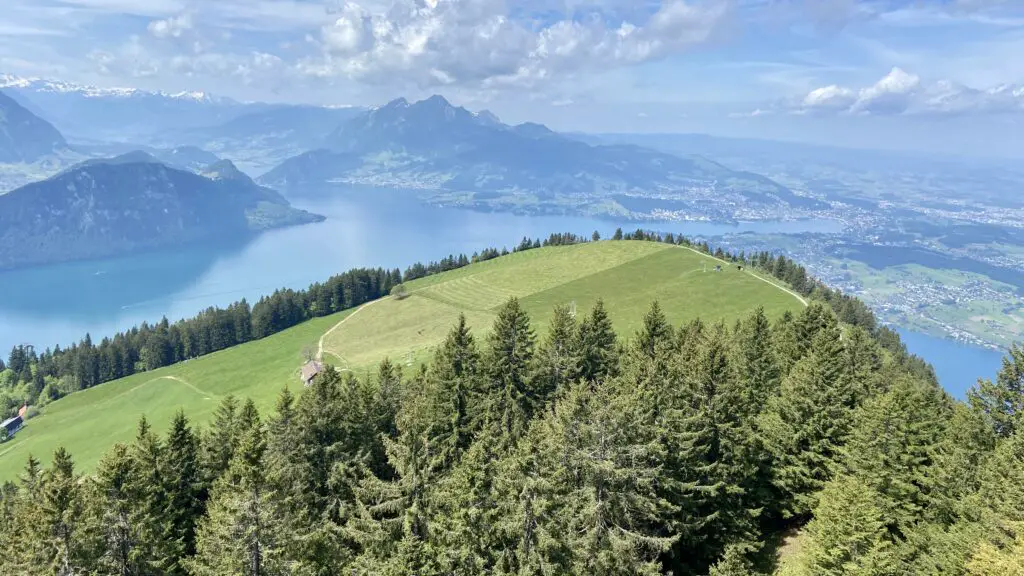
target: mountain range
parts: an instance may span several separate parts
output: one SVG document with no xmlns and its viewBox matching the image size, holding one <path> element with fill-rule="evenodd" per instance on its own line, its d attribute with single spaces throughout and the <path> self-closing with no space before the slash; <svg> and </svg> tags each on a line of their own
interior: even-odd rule
<svg viewBox="0 0 1024 576">
<path fill-rule="evenodd" d="M 717 207 L 732 204 L 786 206 L 817 202 L 797 195 L 781 185 L 759 174 L 735 171 L 698 155 L 677 156 L 633 145 L 596 145 L 556 133 L 542 125 L 530 123 L 507 125 L 488 111 L 472 112 L 451 104 L 439 95 L 414 103 L 399 98 L 381 107 L 359 113 L 329 134 L 319 148 L 289 159 L 259 178 L 262 183 L 299 192 L 330 183 L 366 185 L 436 191 L 446 198 L 458 197 L 464 204 L 495 203 L 514 195 L 536 205 L 599 204 L 637 197 L 670 202 L 657 210 L 688 209 L 712 199 Z"/>
<path fill-rule="evenodd" d="M 149 136 L 172 130 L 176 131 L 191 127 L 215 125 L 248 111 L 250 106 L 230 99 L 212 96 L 202 92 L 182 92 L 178 93 L 154 92 L 130 88 L 101 88 L 39 78 L 24 78 L 0 73 L 0 88 L 38 115 L 46 118 L 66 134 L 97 139 L 110 139 L 119 140 Z"/>
<path fill-rule="evenodd" d="M 0 196 L 0 269 L 69 260 L 103 257 L 199 242 L 234 239 L 272 228 L 321 221 L 323 217 L 293 208 L 278 192 L 258 185 L 227 161 L 221 161 L 205 169 L 199 174 L 170 167 L 144 152 L 134 152 L 114 158 L 88 160 L 43 181 L 30 184 Z"/>
<path fill-rule="evenodd" d="M 61 133 L 50 123 L 37 116 L 0 90 L 0 163 L 12 163 L 33 162 L 58 151 L 67 150 L 67 144 Z"/>
</svg>

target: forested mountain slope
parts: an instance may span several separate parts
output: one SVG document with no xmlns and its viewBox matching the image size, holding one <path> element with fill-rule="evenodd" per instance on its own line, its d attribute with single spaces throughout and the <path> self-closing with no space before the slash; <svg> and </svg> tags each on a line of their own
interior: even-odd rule
<svg viewBox="0 0 1024 576">
<path fill-rule="evenodd" d="M 0 90 L 0 163 L 17 162 L 33 162 L 41 158 L 67 148 L 64 138 L 56 128 L 21 105 Z"/>
<path fill-rule="evenodd" d="M 207 177 L 169 167 L 143 152 L 133 152 L 113 158 L 86 161 L 48 179 L 21 187 L 0 197 L 0 268 L 100 257 L 203 241 L 233 238 L 275 227 L 319 221 L 323 218 L 291 207 L 284 198 L 272 190 L 257 185 L 246 177 Z"/>
</svg>

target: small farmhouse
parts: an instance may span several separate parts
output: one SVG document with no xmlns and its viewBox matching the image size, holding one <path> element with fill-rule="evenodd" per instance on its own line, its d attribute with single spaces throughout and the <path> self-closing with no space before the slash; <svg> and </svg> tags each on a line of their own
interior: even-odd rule
<svg viewBox="0 0 1024 576">
<path fill-rule="evenodd" d="M 323 370 L 323 364 L 315 360 L 310 360 L 303 365 L 300 371 L 300 377 L 304 386 L 309 386 L 314 378 Z"/>
<path fill-rule="evenodd" d="M 15 416 L 0 423 L 0 434 L 5 438 L 12 438 L 16 432 L 22 428 L 23 424 L 23 420 L 22 416 Z"/>
</svg>

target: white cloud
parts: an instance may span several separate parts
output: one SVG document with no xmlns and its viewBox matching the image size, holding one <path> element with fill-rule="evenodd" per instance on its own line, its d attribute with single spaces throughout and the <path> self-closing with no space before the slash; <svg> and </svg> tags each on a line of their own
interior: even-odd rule
<svg viewBox="0 0 1024 576">
<path fill-rule="evenodd" d="M 793 113 L 804 114 L 894 115 L 926 115 L 1013 113 L 1024 113 L 1024 87 L 1013 85 L 1002 85 L 986 89 L 976 89 L 948 80 L 928 81 L 896 67 L 875 84 L 857 89 L 835 85 L 831 85 L 815 89 L 803 96 L 779 104 L 776 108 Z"/>
<path fill-rule="evenodd" d="M 851 106 L 850 111 L 855 112 L 880 114 L 901 113 L 907 111 L 914 103 L 917 93 L 921 87 L 921 81 L 919 77 L 908 73 L 895 66 L 888 74 L 872 86 L 861 89 L 856 100 Z"/>
<path fill-rule="evenodd" d="M 845 109 L 852 105 L 857 99 L 855 94 L 852 90 L 836 85 L 831 85 L 813 90 L 805 96 L 802 103 L 805 108 L 818 108 Z"/>
<path fill-rule="evenodd" d="M 700 4 L 669 0 L 643 22 L 622 22 L 612 25 L 596 13 L 588 18 L 565 18 L 543 23 L 513 19 L 504 0 L 399 0 L 387 8 L 346 3 L 314 40 L 323 52 L 302 62 L 301 69 L 307 75 L 329 78 L 345 77 L 371 83 L 394 82 L 397 76 L 423 86 L 456 84 L 492 88 L 533 85 L 588 69 L 606 69 L 660 58 L 708 40 L 725 14 L 726 1 L 713 0 Z"/>
<path fill-rule="evenodd" d="M 193 23 L 191 13 L 186 13 L 178 16 L 165 19 L 151 21 L 147 28 L 152 35 L 158 38 L 178 38 L 193 28 Z"/>
<path fill-rule="evenodd" d="M 373 22 L 369 15 L 357 5 L 348 2 L 343 8 L 341 13 L 333 23 L 323 27 L 322 36 L 326 49 L 332 52 L 345 55 L 358 53 L 371 47 L 374 40 Z"/>
</svg>

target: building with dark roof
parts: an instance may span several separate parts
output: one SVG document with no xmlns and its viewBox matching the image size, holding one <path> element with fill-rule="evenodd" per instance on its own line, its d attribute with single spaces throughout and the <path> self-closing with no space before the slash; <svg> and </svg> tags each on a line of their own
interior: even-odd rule
<svg viewBox="0 0 1024 576">
<path fill-rule="evenodd" d="M 0 431 L 3 431 L 6 438 L 13 437 L 16 432 L 22 428 L 24 422 L 22 416 L 19 415 L 6 420 L 0 423 Z"/>
</svg>

